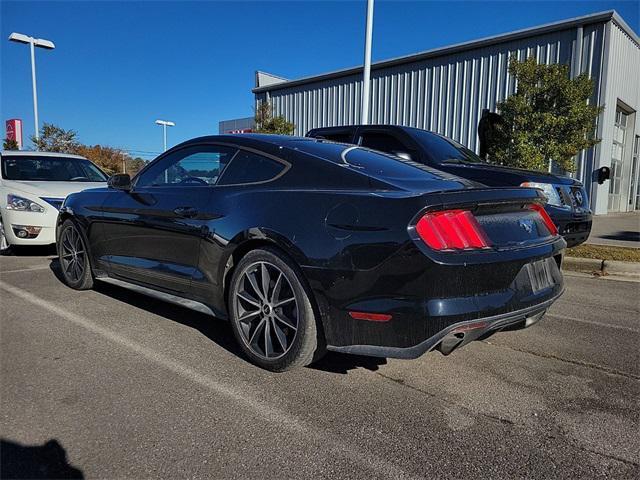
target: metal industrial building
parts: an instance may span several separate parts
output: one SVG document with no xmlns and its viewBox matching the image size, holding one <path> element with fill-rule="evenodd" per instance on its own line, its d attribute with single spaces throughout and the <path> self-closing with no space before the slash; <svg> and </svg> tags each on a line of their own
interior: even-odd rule
<svg viewBox="0 0 640 480">
<path fill-rule="evenodd" d="M 640 121 L 635 113 L 640 109 L 640 41 L 637 35 L 615 11 L 608 11 L 374 63 L 371 72 L 371 124 L 397 124 L 418 127 L 444 134 L 478 152 L 477 126 L 483 109 L 496 110 L 496 104 L 515 91 L 515 82 L 507 70 L 509 56 L 516 55 L 520 60 L 533 55 L 539 62 L 568 64 L 572 76 L 587 72 L 595 81 L 594 102 L 605 107 L 598 121 L 597 134 L 603 142 L 579 156 L 576 177 L 583 181 L 590 195 L 591 206 L 596 214 L 640 209 L 639 173 L 640 169 Z M 295 134 L 304 135 L 310 128 L 361 123 L 362 66 L 295 80 L 289 80 L 263 72 L 256 72 L 256 86 L 253 90 L 256 102 L 271 101 L 275 115 L 281 115 L 295 124 Z M 611 166 L 612 179 L 603 185 L 594 182 L 594 171 L 602 166 Z"/>
</svg>

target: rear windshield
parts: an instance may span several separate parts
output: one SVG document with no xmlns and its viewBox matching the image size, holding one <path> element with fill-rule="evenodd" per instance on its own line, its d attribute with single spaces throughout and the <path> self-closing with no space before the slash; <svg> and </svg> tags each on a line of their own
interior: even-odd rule
<svg viewBox="0 0 640 480">
<path fill-rule="evenodd" d="M 404 159 L 366 148 L 322 141 L 318 142 L 308 141 L 300 141 L 289 144 L 295 148 L 306 153 L 320 157 L 338 164 L 343 164 L 363 173 L 381 178 L 414 178 L 423 175 L 427 175 L 431 178 L 442 178 L 443 172 L 413 161 Z"/>
<path fill-rule="evenodd" d="M 414 139 L 420 144 L 431 161 L 438 164 L 443 163 L 486 163 L 472 151 L 454 141 L 426 131 L 417 129 L 412 130 Z"/>
<path fill-rule="evenodd" d="M 97 166 L 87 160 L 68 157 L 19 156 L 2 155 L 2 177 L 7 180 L 28 181 L 66 181 L 89 182 L 105 182 L 108 178 Z"/>
<path fill-rule="evenodd" d="M 352 167 L 365 173 L 373 176 L 391 179 L 414 178 L 426 174 L 432 177 L 442 177 L 442 172 L 416 162 L 360 147 L 346 148 L 341 157 Z"/>
</svg>

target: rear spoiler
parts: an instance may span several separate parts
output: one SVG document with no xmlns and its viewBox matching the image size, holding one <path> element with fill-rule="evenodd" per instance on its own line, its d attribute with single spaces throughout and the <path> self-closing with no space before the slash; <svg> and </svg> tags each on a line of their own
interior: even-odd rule
<svg viewBox="0 0 640 480">
<path fill-rule="evenodd" d="M 472 188 L 468 189 L 443 192 L 436 194 L 425 194 L 423 198 L 427 199 L 427 203 L 423 208 L 422 212 L 433 210 L 459 208 L 465 208 L 473 211 L 485 209 L 486 207 L 495 208 L 500 206 L 529 205 L 535 203 L 545 205 L 547 200 L 543 193 L 539 189 L 519 187 L 491 188 Z"/>
</svg>

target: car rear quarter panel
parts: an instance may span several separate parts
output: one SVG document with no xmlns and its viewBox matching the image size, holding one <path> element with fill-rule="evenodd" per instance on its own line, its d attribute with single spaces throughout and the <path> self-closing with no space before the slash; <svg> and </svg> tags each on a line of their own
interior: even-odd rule
<svg viewBox="0 0 640 480">
<path fill-rule="evenodd" d="M 195 281 L 211 285 L 208 301 L 219 309 L 226 309 L 223 294 L 229 272 L 234 262 L 234 252 L 241 251 L 248 242 L 270 244 L 277 246 L 293 259 L 302 269 L 313 268 L 332 270 L 368 269 L 379 264 L 398 250 L 408 241 L 407 226 L 414 212 L 406 208 L 406 196 L 395 193 L 377 194 L 369 191 L 266 189 L 232 188 L 225 191 L 215 209 L 216 219 L 211 221 L 208 234 L 204 240 Z"/>
</svg>

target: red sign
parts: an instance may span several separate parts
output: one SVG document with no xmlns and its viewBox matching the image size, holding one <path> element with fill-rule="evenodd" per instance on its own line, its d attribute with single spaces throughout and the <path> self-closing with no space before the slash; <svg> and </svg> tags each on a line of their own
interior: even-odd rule
<svg viewBox="0 0 640 480">
<path fill-rule="evenodd" d="M 11 119 L 6 121 L 6 138 L 9 140 L 16 140 L 19 149 L 22 149 L 23 144 L 22 135 L 22 120 L 18 119 Z"/>
</svg>

